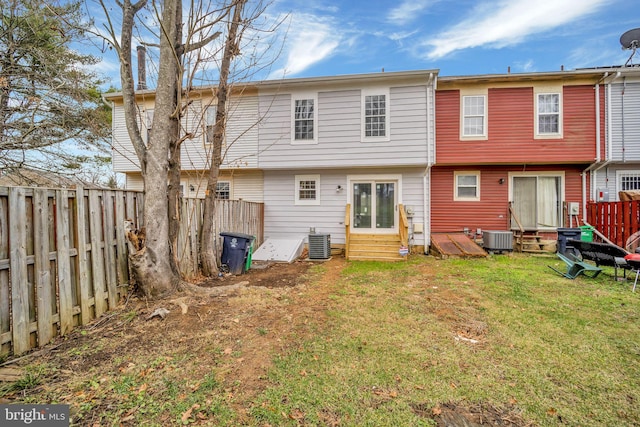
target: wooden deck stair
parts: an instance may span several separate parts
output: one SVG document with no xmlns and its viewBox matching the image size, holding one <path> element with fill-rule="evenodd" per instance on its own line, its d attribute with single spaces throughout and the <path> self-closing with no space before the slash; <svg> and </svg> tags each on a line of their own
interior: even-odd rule
<svg viewBox="0 0 640 427">
<path fill-rule="evenodd" d="M 394 234 L 351 234 L 349 241 L 348 260 L 365 260 L 388 261 L 401 261 L 405 259 L 399 252 L 401 245 L 400 235 Z"/>
<path fill-rule="evenodd" d="M 526 231 L 514 230 L 514 249 L 519 252 L 534 253 L 543 253 L 554 252 L 549 250 L 549 246 L 556 242 L 552 240 L 547 240 L 536 231 Z"/>
</svg>

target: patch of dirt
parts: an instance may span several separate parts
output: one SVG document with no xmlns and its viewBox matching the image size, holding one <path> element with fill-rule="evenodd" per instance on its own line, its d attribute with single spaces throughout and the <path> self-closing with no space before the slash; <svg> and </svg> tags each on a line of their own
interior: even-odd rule
<svg viewBox="0 0 640 427">
<path fill-rule="evenodd" d="M 457 403 L 447 403 L 430 408 L 425 405 L 412 405 L 413 412 L 422 417 L 433 419 L 438 427 L 478 427 L 489 426 L 522 427 L 533 426 L 533 424 L 527 423 L 522 417 L 517 409 L 512 405 L 508 405 L 504 407 L 497 407 L 487 404 L 472 404 L 464 402 Z"/>
<path fill-rule="evenodd" d="M 250 408 L 245 404 L 266 387 L 265 376 L 275 354 L 283 354 L 317 330 L 317 326 L 326 316 L 328 297 L 338 280 L 345 263 L 343 257 L 335 257 L 325 262 L 312 262 L 299 260 L 289 263 L 254 264 L 254 268 L 241 275 L 229 275 L 201 281 L 198 286 L 206 289 L 221 288 L 240 283 L 241 287 L 213 296 L 201 295 L 186 291 L 176 293 L 169 298 L 152 302 L 133 296 L 117 310 L 107 313 L 90 325 L 78 329 L 45 349 L 39 358 L 55 368 L 57 373 L 33 393 L 40 393 L 48 389 L 70 389 L 84 377 L 88 382 L 99 376 L 133 373 L 143 369 L 142 364 L 151 361 L 159 366 L 151 369 L 165 369 L 179 360 L 181 372 L 193 372 L 192 378 L 205 377 L 215 366 L 216 380 L 223 384 L 229 400 L 241 415 Z M 149 316 L 160 307 L 169 311 L 164 318 Z M 69 400 L 76 402 L 82 398 L 91 399 L 91 395 L 69 396 Z M 311 269 L 315 264 L 323 264 L 321 269 Z M 313 287 L 307 286 L 313 276 Z"/>
</svg>

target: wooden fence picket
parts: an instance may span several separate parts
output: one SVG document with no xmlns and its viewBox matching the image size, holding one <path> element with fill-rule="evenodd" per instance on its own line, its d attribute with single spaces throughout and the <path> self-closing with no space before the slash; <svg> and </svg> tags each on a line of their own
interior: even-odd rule
<svg viewBox="0 0 640 427">
<path fill-rule="evenodd" d="M 58 335 L 68 334 L 74 327 L 87 324 L 115 307 L 129 287 L 128 247 L 125 235 L 125 220 L 130 219 L 138 230 L 143 226 L 144 193 L 120 190 L 68 189 L 45 189 L 21 187 L 0 187 L 0 355 L 11 353 L 18 355 L 51 342 Z M 263 204 L 225 200 L 217 201 L 215 234 L 213 238 L 219 243 L 221 231 L 238 232 L 255 235 L 259 245 L 263 237 Z M 199 234 L 202 224 L 202 200 L 184 198 L 182 202 L 179 247 L 179 269 L 187 276 L 198 273 L 199 252 Z"/>
</svg>

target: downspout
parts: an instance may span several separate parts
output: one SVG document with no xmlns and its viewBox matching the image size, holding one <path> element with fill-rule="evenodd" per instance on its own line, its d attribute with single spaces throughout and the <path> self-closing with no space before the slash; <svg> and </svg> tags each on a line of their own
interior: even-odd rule
<svg viewBox="0 0 640 427">
<path fill-rule="evenodd" d="M 599 99 L 600 95 L 600 81 L 604 82 L 609 75 L 607 71 L 596 85 L 596 148 L 597 150 L 595 162 L 583 171 L 582 178 L 583 200 L 583 221 L 586 221 L 586 175 L 590 172 L 592 177 L 591 182 L 592 190 L 591 199 L 597 199 L 597 189 L 593 186 L 597 179 L 597 172 L 606 166 L 611 162 L 612 154 L 612 129 L 610 116 L 611 112 L 611 83 L 620 76 L 621 72 L 617 72 L 615 76 L 606 84 L 605 91 L 605 98 L 607 106 L 605 113 L 605 122 L 609 124 L 605 136 L 605 161 L 603 162 L 600 154 L 602 141 L 601 140 L 600 107 Z"/>
<path fill-rule="evenodd" d="M 435 128 L 435 93 L 437 85 L 437 76 L 430 72 L 428 83 L 427 91 L 427 120 L 432 121 L 427 128 L 428 135 L 427 150 L 427 166 L 423 178 L 423 223 L 425 224 L 423 228 L 424 232 L 424 254 L 428 255 L 431 231 L 431 169 L 435 162 L 435 151 L 436 147 Z"/>
<path fill-rule="evenodd" d="M 623 87 L 621 95 L 621 133 L 622 155 L 622 162 L 624 163 L 626 162 L 625 143 L 625 119 L 624 121 L 625 115 L 624 108 L 625 102 L 624 97 L 625 99 L 626 83 L 626 75 L 623 79 Z"/>
<path fill-rule="evenodd" d="M 582 214 L 583 222 L 586 222 L 587 211 L 586 207 L 587 199 L 587 185 L 586 178 L 588 172 L 601 162 L 601 139 L 600 135 L 601 131 L 600 114 L 600 84 L 598 80 L 595 86 L 595 114 L 596 136 L 596 154 L 594 163 L 593 163 L 583 171 L 581 175 L 582 181 Z M 604 74 L 601 80 L 603 80 L 608 76 L 608 72 Z"/>
</svg>

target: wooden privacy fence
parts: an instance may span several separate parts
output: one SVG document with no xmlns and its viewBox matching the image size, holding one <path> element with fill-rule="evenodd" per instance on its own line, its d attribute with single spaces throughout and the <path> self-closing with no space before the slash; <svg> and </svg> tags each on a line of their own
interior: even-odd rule
<svg viewBox="0 0 640 427">
<path fill-rule="evenodd" d="M 129 280 L 127 251 L 124 227 L 125 218 L 131 219 L 137 226 L 141 226 L 143 194 L 116 190 L 50 189 L 11 187 L 0 187 L 0 353 L 20 354 L 49 342 L 56 336 L 68 333 L 73 327 L 87 323 L 115 307 Z"/>
<path fill-rule="evenodd" d="M 0 187 L 0 354 L 12 353 L 17 355 L 48 343 L 56 336 L 67 334 L 73 328 L 87 323 L 116 307 L 121 297 L 126 294 L 129 283 L 128 251 L 125 236 L 125 220 L 131 220 L 136 228 L 143 227 L 143 193 L 119 190 L 49 189 L 14 187 Z M 263 204 L 237 201 L 218 201 L 216 237 L 222 231 L 240 232 L 255 235 L 259 244 L 263 238 Z M 202 200 L 184 199 L 181 208 L 182 217 L 178 249 L 180 268 L 184 274 L 192 274 L 198 271 L 198 239 L 202 218 Z"/>
<path fill-rule="evenodd" d="M 624 202 L 589 202 L 587 205 L 587 222 L 594 227 L 608 239 L 619 246 L 624 247 L 628 238 L 640 229 L 640 201 L 626 201 Z"/>
<path fill-rule="evenodd" d="M 258 247 L 264 240 L 264 205 L 260 203 L 235 200 L 217 200 L 216 204 L 213 237 L 215 241 L 218 255 L 220 256 L 222 247 L 222 238 L 218 235 L 222 232 L 228 232 L 241 233 L 255 236 L 254 247 Z M 181 204 L 181 220 L 178 241 L 178 260 L 181 272 L 186 278 L 190 277 L 198 272 L 199 254 L 199 239 L 203 216 L 203 199 L 184 199 Z"/>
</svg>

